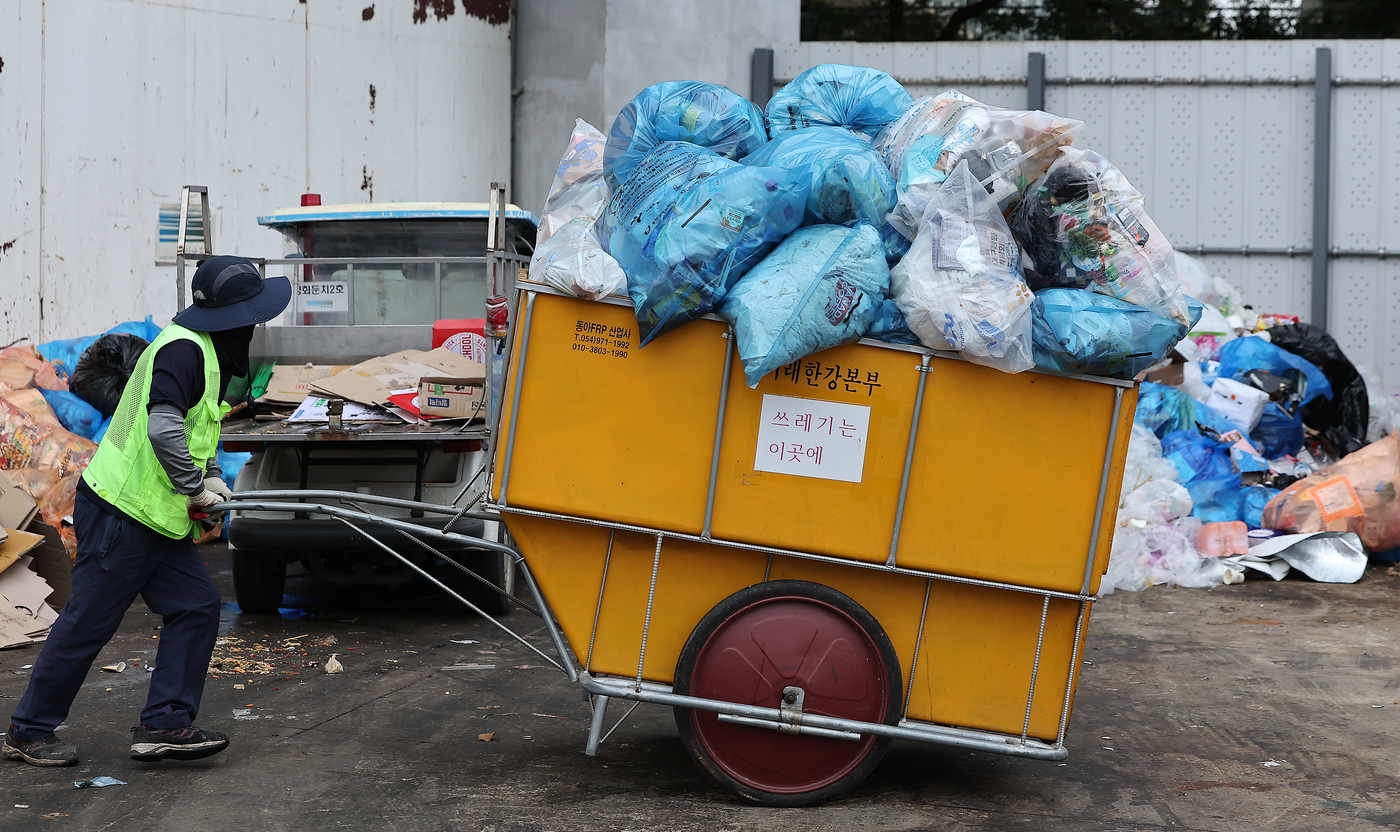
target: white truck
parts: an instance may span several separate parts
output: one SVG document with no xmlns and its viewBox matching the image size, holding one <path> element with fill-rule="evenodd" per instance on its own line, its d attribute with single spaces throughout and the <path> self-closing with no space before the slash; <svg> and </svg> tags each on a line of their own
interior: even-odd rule
<svg viewBox="0 0 1400 832">
<path fill-rule="evenodd" d="M 286 273 L 299 289 L 280 326 L 260 326 L 249 349 L 254 363 L 347 365 L 406 349 L 429 349 L 434 320 L 483 317 L 489 293 L 513 298 L 516 271 L 528 262 L 537 223 L 536 217 L 504 201 L 504 191 L 493 186 L 491 203 L 412 203 L 323 206 L 316 204 L 276 211 L 257 220 L 285 238 L 285 257 L 258 261 L 267 274 Z M 242 418 L 226 421 L 220 434 L 225 450 L 253 452 L 237 477 L 235 490 L 285 492 L 288 499 L 314 499 L 316 492 L 329 490 L 462 506 L 465 512 L 457 517 L 423 516 L 412 509 L 381 504 L 366 507 L 382 515 L 501 540 L 498 524 L 465 515 L 481 496 L 489 457 L 490 407 L 487 420 L 455 425 L 325 425 Z M 413 571 L 335 519 L 241 510 L 230 514 L 228 529 L 237 602 L 247 614 L 277 614 L 288 578 L 310 573 L 334 585 L 400 586 L 417 577 Z M 444 550 L 453 564 L 420 550 L 418 564 L 439 577 L 455 577 L 461 592 L 489 613 L 508 613 L 515 574 L 508 557 L 480 549 Z M 380 528 L 373 534 L 402 543 L 404 532 Z M 474 348 L 490 354 L 501 341 L 483 338 Z M 184 266 L 183 238 L 176 264 Z M 487 367 L 495 367 L 496 356 L 487 354 Z M 488 402 L 496 387 L 488 377 Z"/>
</svg>

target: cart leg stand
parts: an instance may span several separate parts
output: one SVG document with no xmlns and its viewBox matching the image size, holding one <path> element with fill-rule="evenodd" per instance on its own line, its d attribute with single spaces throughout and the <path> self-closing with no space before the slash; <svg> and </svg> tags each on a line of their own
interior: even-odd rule
<svg viewBox="0 0 1400 832">
<path fill-rule="evenodd" d="M 596 693 L 593 698 L 593 712 L 589 735 L 587 741 L 585 752 L 586 756 L 596 756 L 599 745 L 601 741 L 602 730 L 610 697 Z"/>
</svg>

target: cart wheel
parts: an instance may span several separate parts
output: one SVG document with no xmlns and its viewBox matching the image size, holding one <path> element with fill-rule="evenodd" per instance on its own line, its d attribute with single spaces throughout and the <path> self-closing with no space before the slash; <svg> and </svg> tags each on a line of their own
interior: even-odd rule
<svg viewBox="0 0 1400 832">
<path fill-rule="evenodd" d="M 901 669 L 893 645 L 876 619 L 847 595 L 821 584 L 790 580 L 757 584 L 731 595 L 705 615 L 690 636 L 678 660 L 673 689 L 677 694 L 777 708 L 787 689 L 801 698 L 803 712 L 892 725 L 898 721 L 902 699 Z M 841 794 L 856 785 L 874 769 L 889 746 L 889 738 L 864 735 L 855 740 L 784 734 L 765 728 L 721 722 L 715 712 L 675 708 L 675 718 L 686 749 L 705 773 L 744 798 L 764 805 L 788 807 L 810 805 Z"/>
<path fill-rule="evenodd" d="M 277 615 L 284 594 L 286 565 L 282 558 L 271 553 L 241 550 L 232 550 L 232 568 L 236 599 L 243 613 L 259 615 Z"/>
</svg>

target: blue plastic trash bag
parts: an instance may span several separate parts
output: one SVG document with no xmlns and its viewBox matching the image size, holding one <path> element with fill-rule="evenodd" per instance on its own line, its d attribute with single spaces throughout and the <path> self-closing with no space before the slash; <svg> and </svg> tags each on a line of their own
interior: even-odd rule
<svg viewBox="0 0 1400 832">
<path fill-rule="evenodd" d="M 1251 370 L 1261 369 L 1279 375 L 1290 369 L 1297 369 L 1303 373 L 1307 381 L 1304 404 L 1320 396 L 1332 399 L 1332 388 L 1325 374 L 1314 364 L 1257 336 L 1236 338 L 1220 346 L 1220 364 L 1218 376 L 1248 383 L 1243 377 Z M 1278 455 L 1270 453 L 1267 457 L 1272 458 Z"/>
<path fill-rule="evenodd" d="M 1032 345 L 1036 368 L 1050 372 L 1068 374 L 1080 373 L 1129 379 L 1161 360 L 1188 333 L 1185 325 L 1147 309 L 1110 296 L 1078 289 L 1058 288 L 1037 291 L 1032 311 Z"/>
<path fill-rule="evenodd" d="M 621 111 L 611 127 L 604 153 L 603 172 L 609 188 L 615 193 L 630 177 L 633 170 L 649 152 L 663 142 L 674 141 L 690 142 L 710 149 L 723 158 L 738 161 L 768 141 L 763 114 L 756 105 L 723 86 L 693 81 L 660 82 L 646 88 Z"/>
<path fill-rule="evenodd" d="M 50 390 L 40 388 L 40 392 L 55 413 L 61 425 L 71 432 L 88 439 L 92 439 L 104 421 L 102 413 L 77 395 L 67 391 Z"/>
<path fill-rule="evenodd" d="M 252 454 L 248 452 L 231 452 L 224 449 L 224 445 L 221 441 L 218 445 L 216 459 L 222 472 L 222 479 L 232 490 L 239 472 L 247 461 L 251 458 Z"/>
<path fill-rule="evenodd" d="M 887 260 L 892 266 L 900 261 L 912 246 L 912 241 L 904 236 L 891 223 L 885 222 L 879 229 Z"/>
<path fill-rule="evenodd" d="M 61 375 L 69 377 L 76 368 L 79 358 L 101 335 L 112 334 L 130 334 L 135 335 L 149 342 L 154 340 L 162 329 L 153 322 L 153 317 L 148 315 L 144 321 L 123 322 L 99 335 L 86 336 L 78 338 L 52 341 L 36 346 L 37 351 L 47 360 L 56 365 Z"/>
<path fill-rule="evenodd" d="M 807 190 L 805 171 L 739 165 L 695 144 L 667 141 L 648 154 L 625 184 L 614 192 L 598 225 L 602 245 L 622 266 L 635 307 L 643 346 L 658 336 L 715 308 L 738 279 L 802 222 Z"/>
<path fill-rule="evenodd" d="M 1276 459 L 1283 456 L 1296 455 L 1304 446 L 1305 436 L 1301 407 L 1297 414 L 1291 416 L 1277 403 L 1271 401 L 1266 403 L 1263 413 L 1258 423 L 1250 433 L 1250 440 L 1263 454 L 1267 459 Z M 1259 340 L 1253 338 L 1236 340 Z"/>
<path fill-rule="evenodd" d="M 876 311 L 875 317 L 865 337 L 890 343 L 907 344 L 919 344 L 919 340 L 908 327 L 903 315 L 894 301 L 885 299 Z"/>
<path fill-rule="evenodd" d="M 894 181 L 884 163 L 865 140 L 841 128 L 815 127 L 782 134 L 744 159 L 747 165 L 806 169 L 810 175 L 805 224 L 827 223 L 841 225 L 864 219 L 878 228 L 895 204 L 896 192 Z"/>
<path fill-rule="evenodd" d="M 1209 480 L 1202 479 L 1185 484 L 1193 500 L 1192 516 L 1199 518 L 1203 523 L 1226 522 L 1241 520 L 1246 512 L 1245 499 L 1240 478 L 1237 474 L 1225 478 Z"/>
<path fill-rule="evenodd" d="M 1263 528 L 1262 512 L 1264 508 L 1271 499 L 1282 491 L 1260 485 L 1246 486 L 1243 490 L 1243 519 L 1250 528 Z"/>
<path fill-rule="evenodd" d="M 1219 414 L 1174 387 L 1144 381 L 1140 386 L 1135 421 L 1153 431 L 1160 439 L 1173 431 L 1196 430 L 1198 423 L 1221 434 L 1237 429 Z"/>
<path fill-rule="evenodd" d="M 822 64 L 803 72 L 774 94 L 765 108 L 769 131 L 775 139 L 782 133 L 818 126 L 839 126 L 871 138 L 888 124 L 900 118 L 913 104 L 912 96 L 886 72 L 868 67 L 833 64 Z"/>
<path fill-rule="evenodd" d="M 1188 483 L 1199 480 L 1216 480 L 1228 478 L 1235 473 L 1231 463 L 1228 445 L 1213 440 L 1193 429 L 1172 431 L 1162 438 L 1162 455 L 1177 467 L 1181 482 Z"/>
<path fill-rule="evenodd" d="M 854 226 L 820 225 L 797 229 L 736 283 L 719 308 L 719 314 L 734 326 L 740 356 L 748 385 L 755 389 L 765 375 L 806 356 L 831 347 L 857 341 L 868 331 L 888 293 L 889 275 L 876 227 L 861 221 Z"/>
<path fill-rule="evenodd" d="M 91 437 L 93 442 L 100 444 L 109 428 L 111 421 L 111 417 L 106 417 L 102 422 Z"/>
</svg>

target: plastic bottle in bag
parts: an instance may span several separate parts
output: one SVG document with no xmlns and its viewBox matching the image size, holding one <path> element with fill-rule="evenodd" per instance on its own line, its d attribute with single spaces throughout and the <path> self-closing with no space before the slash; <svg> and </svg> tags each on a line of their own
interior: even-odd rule
<svg viewBox="0 0 1400 832">
<path fill-rule="evenodd" d="M 667 141 L 648 154 L 628 181 L 614 192 L 599 223 L 600 239 L 627 275 L 628 289 L 634 302 L 643 346 L 666 331 L 712 311 L 738 279 L 802 222 L 807 195 L 806 171 L 739 165 L 695 144 Z"/>
<path fill-rule="evenodd" d="M 934 349 L 955 349 L 970 361 L 1014 374 L 1032 368 L 1032 295 L 1020 274 L 1019 251 L 996 204 L 971 173 L 966 163 L 962 161 L 944 183 L 936 198 L 927 207 L 910 250 L 891 273 L 891 296 L 922 343 Z"/>
<path fill-rule="evenodd" d="M 603 159 L 606 136 L 582 119 L 576 119 L 576 123 L 558 167 L 544 206 L 544 211 L 539 223 L 535 245 L 537 249 L 544 244 L 567 223 L 576 217 L 587 214 L 596 219 L 608 199 L 609 191 L 603 175 Z"/>
<path fill-rule="evenodd" d="M 749 387 L 755 388 L 766 374 L 818 351 L 858 340 L 866 333 L 877 316 L 888 292 L 889 276 L 877 230 L 868 222 L 858 222 L 852 227 L 821 225 L 797 229 L 738 281 L 719 307 L 719 314 L 734 326 L 739 353 Z"/>
<path fill-rule="evenodd" d="M 662 143 L 674 141 L 688 142 L 708 148 L 724 159 L 739 160 L 757 149 L 768 140 L 763 113 L 756 105 L 723 86 L 693 81 L 670 81 L 649 86 L 623 108 L 612 125 L 606 144 L 603 169 L 607 184 L 614 192 L 630 178 L 633 170 L 649 152 Z"/>
<path fill-rule="evenodd" d="M 912 240 L 925 207 L 957 164 L 964 161 L 1004 212 L 1019 198 L 1024 184 L 1038 179 L 1056 158 L 1056 149 L 1071 144 L 1084 123 L 1039 111 L 1015 111 L 984 104 L 952 89 L 935 96 L 919 98 L 900 120 L 889 125 L 876 137 L 874 145 L 883 155 L 897 183 L 899 202 L 889 218 L 894 227 Z"/>
<path fill-rule="evenodd" d="M 774 94 L 765 109 L 769 132 L 776 140 L 782 133 L 820 126 L 841 127 L 869 138 L 903 115 L 913 105 L 913 99 L 901 84 L 885 72 L 868 67 L 836 64 L 822 64 L 804 71 Z"/>
<path fill-rule="evenodd" d="M 1092 290 L 1141 306 L 1190 326 L 1192 322 L 1177 275 L 1175 251 L 1143 208 L 1143 197 L 1113 164 L 1095 152 L 1064 146 L 1044 177 L 1031 186 L 1009 216 L 1010 227 L 1033 260 L 1042 284 L 1035 289 L 1065 286 Z"/>
</svg>

